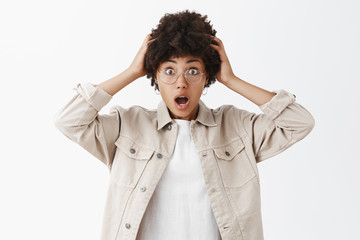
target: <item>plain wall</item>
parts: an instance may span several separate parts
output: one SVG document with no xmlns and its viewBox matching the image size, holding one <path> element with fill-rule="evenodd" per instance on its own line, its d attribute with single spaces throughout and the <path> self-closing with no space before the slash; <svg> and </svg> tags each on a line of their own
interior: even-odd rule
<svg viewBox="0 0 360 240">
<path fill-rule="evenodd" d="M 268 90 L 284 89 L 295 94 L 298 102 L 312 113 L 316 121 L 315 128 L 306 138 L 284 152 L 259 164 L 264 232 L 266 240 L 317 240 L 360 239 L 358 228 L 360 224 L 359 156 L 360 116 L 359 100 L 360 32 L 359 2 L 354 0 L 252 1 L 188 1 L 89 1 L 81 0 L 49 1 L 19 1 L 0 2 L 0 72 L 1 86 L 0 97 L 1 111 L 0 192 L 0 239 L 99 239 L 109 177 L 109 172 L 101 162 L 60 133 L 55 127 L 52 119 L 56 111 L 65 105 L 75 93 L 72 89 L 78 83 L 90 82 L 96 84 L 115 76 L 129 66 L 145 37 L 164 14 L 189 9 L 208 16 L 223 42 L 235 74 L 246 81 Z M 149 79 L 141 78 L 132 83 L 114 96 L 110 103 L 101 110 L 100 114 L 105 114 L 115 103 L 124 106 L 139 105 L 155 109 L 160 99 L 151 86 Z M 201 99 L 212 109 L 224 104 L 231 104 L 258 113 L 262 112 L 257 106 L 220 83 L 215 83 Z"/>
</svg>

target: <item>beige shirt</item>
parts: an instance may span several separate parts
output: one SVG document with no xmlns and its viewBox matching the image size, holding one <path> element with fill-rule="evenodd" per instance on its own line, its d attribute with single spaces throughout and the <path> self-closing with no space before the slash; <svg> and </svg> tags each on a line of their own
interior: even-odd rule
<svg viewBox="0 0 360 240">
<path fill-rule="evenodd" d="M 314 119 L 306 109 L 296 102 L 296 96 L 284 90 L 275 90 L 276 95 L 268 102 L 260 106 L 263 114 L 256 114 L 226 104 L 216 109 L 209 109 L 200 99 L 197 119 L 190 122 L 190 130 L 198 153 L 207 191 L 222 240 L 263 240 L 263 235 L 259 178 L 257 163 L 282 152 L 309 134 L 314 126 Z M 152 195 L 173 153 L 177 136 L 178 126 L 170 116 L 165 104 L 162 100 L 155 111 L 136 106 L 126 109 L 117 105 L 112 107 L 108 114 L 97 114 L 113 97 L 94 84 L 88 83 L 75 85 L 76 94 L 54 117 L 55 126 L 67 137 L 81 146 L 105 164 L 110 169 L 110 180 L 103 221 L 102 240 L 135 240 L 137 235 L 142 218 Z"/>
</svg>

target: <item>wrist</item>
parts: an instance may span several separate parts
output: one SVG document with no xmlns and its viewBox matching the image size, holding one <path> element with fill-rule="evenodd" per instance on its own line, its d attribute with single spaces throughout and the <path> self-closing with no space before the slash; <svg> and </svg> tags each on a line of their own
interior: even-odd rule
<svg viewBox="0 0 360 240">
<path fill-rule="evenodd" d="M 232 73 L 232 75 L 222 78 L 220 82 L 222 83 L 226 86 L 230 88 L 235 84 L 233 83 L 240 80 L 240 79 L 234 75 Z"/>
<path fill-rule="evenodd" d="M 139 78 L 145 75 L 141 72 L 134 70 L 132 69 L 134 68 L 129 67 L 124 71 L 127 77 L 133 81 L 134 81 Z"/>
</svg>

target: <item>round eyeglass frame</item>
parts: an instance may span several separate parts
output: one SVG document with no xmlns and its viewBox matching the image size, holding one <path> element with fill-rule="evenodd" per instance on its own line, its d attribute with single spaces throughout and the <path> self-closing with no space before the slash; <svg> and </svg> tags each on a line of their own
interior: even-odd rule
<svg viewBox="0 0 360 240">
<path fill-rule="evenodd" d="M 188 81 L 187 74 L 191 69 L 188 70 L 184 72 L 176 72 L 175 70 L 176 77 L 175 77 L 173 82 L 169 83 L 171 82 L 166 82 L 161 79 L 161 77 L 159 77 L 161 82 L 162 81 L 165 84 L 171 85 L 175 83 L 177 80 L 180 74 L 184 74 L 185 79 L 187 83 L 192 85 L 200 83 L 203 77 L 204 72 L 200 72 L 201 74 L 199 81 L 195 82 L 196 83 L 191 83 Z M 168 69 L 165 69 L 157 72 L 160 74 Z"/>
</svg>

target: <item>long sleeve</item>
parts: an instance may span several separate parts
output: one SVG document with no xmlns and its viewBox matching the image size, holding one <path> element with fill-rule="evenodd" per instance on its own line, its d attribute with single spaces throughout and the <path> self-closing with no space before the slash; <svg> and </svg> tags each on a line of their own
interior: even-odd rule
<svg viewBox="0 0 360 240">
<path fill-rule="evenodd" d="M 55 126 L 67 137 L 81 146 L 87 151 L 100 160 L 110 168 L 116 149 L 115 142 L 119 135 L 120 125 L 120 116 L 115 107 L 111 108 L 109 114 L 100 115 L 98 112 L 112 99 L 112 96 L 100 88 L 90 83 L 81 84 L 79 82 L 73 89 L 77 92 L 72 99 L 62 108 L 56 113 L 53 119 Z"/>
<path fill-rule="evenodd" d="M 258 107 L 264 112 L 259 114 L 244 112 L 242 113 L 243 125 L 252 143 L 253 149 L 257 163 L 278 154 L 304 138 L 312 131 L 315 123 L 313 116 L 302 106 L 296 102 L 296 96 L 284 90 L 275 90 L 276 95 L 268 102 Z"/>
</svg>

